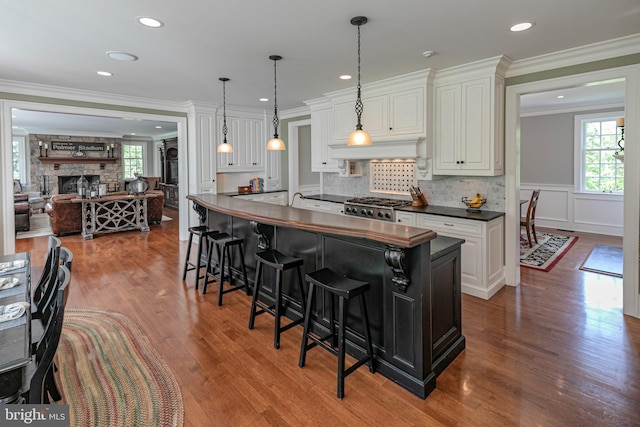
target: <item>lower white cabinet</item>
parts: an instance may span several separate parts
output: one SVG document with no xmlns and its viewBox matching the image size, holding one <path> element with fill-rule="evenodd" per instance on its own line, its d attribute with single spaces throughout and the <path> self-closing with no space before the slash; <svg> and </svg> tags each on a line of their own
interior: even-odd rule
<svg viewBox="0 0 640 427">
<path fill-rule="evenodd" d="M 275 192 L 252 194 L 233 196 L 236 198 L 246 200 L 255 201 L 286 206 L 288 205 L 288 191 L 282 191 L 280 192 Z"/>
<path fill-rule="evenodd" d="M 321 212 L 336 214 L 344 214 L 343 204 L 319 200 L 309 199 L 295 199 L 294 202 L 293 207 Z"/>
<path fill-rule="evenodd" d="M 415 214 L 415 227 L 430 229 L 441 235 L 466 240 L 461 249 L 461 270 L 462 292 L 485 299 L 490 299 L 505 284 L 504 261 L 504 218 L 500 217 L 489 221 L 474 220 L 427 214 Z"/>
</svg>

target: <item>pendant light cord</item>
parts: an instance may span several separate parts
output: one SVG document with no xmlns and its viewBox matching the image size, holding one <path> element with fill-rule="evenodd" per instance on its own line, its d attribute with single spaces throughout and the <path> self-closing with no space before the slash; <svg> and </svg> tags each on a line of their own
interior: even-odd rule
<svg viewBox="0 0 640 427">
<path fill-rule="evenodd" d="M 360 30 L 360 23 L 357 27 L 357 71 L 358 75 L 357 92 L 357 98 L 355 106 L 355 110 L 357 115 L 357 121 L 356 130 L 362 130 L 361 118 L 363 111 L 363 104 L 361 98 L 361 82 L 360 78 L 361 66 L 361 53 Z"/>
<path fill-rule="evenodd" d="M 276 68 L 277 61 L 278 60 L 274 59 L 274 115 L 273 119 L 274 131 L 274 138 L 278 139 L 278 132 L 279 120 L 278 116 L 277 97 L 277 66 Z"/>
<path fill-rule="evenodd" d="M 224 137 L 223 139 L 223 143 L 227 143 L 227 133 L 228 131 L 226 119 L 226 81 L 223 81 L 223 127 L 222 129 Z"/>
</svg>

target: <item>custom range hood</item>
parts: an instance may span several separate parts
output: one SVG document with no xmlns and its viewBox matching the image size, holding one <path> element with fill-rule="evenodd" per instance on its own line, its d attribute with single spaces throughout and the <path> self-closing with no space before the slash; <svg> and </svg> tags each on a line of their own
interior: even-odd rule
<svg viewBox="0 0 640 427">
<path fill-rule="evenodd" d="M 430 179 L 431 171 L 431 167 L 432 151 L 424 138 L 414 138 L 405 139 L 383 140 L 376 141 L 374 138 L 372 145 L 364 146 L 329 145 L 329 156 L 338 161 L 338 167 L 342 173 L 348 169 L 348 162 L 352 160 L 415 160 L 417 171 L 422 179 Z"/>
</svg>

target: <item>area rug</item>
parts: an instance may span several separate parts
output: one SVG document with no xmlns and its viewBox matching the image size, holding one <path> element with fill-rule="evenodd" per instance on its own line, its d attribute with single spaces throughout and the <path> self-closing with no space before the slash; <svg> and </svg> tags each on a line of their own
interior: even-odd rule
<svg viewBox="0 0 640 427">
<path fill-rule="evenodd" d="M 538 241 L 533 247 L 529 247 L 526 232 L 521 232 L 520 237 L 520 265 L 524 267 L 536 269 L 549 272 L 552 269 L 577 241 L 578 236 L 565 236 L 546 233 L 536 233 Z"/>
<path fill-rule="evenodd" d="M 30 221 L 30 231 L 17 231 L 15 238 L 20 239 L 52 235 L 52 230 L 50 224 L 50 218 L 48 214 L 44 213 L 36 213 L 31 216 Z"/>
<path fill-rule="evenodd" d="M 587 257 L 580 267 L 581 270 L 589 271 L 597 273 L 623 278 L 623 249 L 619 247 L 597 244 Z"/>
<path fill-rule="evenodd" d="M 56 364 L 58 368 L 57 380 L 63 399 L 62 403 L 69 403 L 71 426 L 91 427 L 96 426 L 183 426 L 184 410 L 182 396 L 174 374 L 153 347 L 140 326 L 125 315 L 97 308 L 77 309 L 67 308 L 65 312 L 63 331 L 56 358 Z"/>
</svg>

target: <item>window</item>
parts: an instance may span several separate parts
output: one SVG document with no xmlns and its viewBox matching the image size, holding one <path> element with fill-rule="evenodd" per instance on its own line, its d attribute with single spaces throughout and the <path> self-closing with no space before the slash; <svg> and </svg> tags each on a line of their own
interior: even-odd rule
<svg viewBox="0 0 640 427">
<path fill-rule="evenodd" d="M 12 139 L 12 159 L 13 179 L 17 179 L 24 183 L 28 183 L 27 174 L 27 138 L 23 136 L 14 135 Z"/>
<path fill-rule="evenodd" d="M 576 184 L 577 189 L 582 192 L 623 194 L 624 168 L 623 162 L 615 158 L 614 154 L 619 148 L 617 143 L 621 136 L 619 129 L 616 125 L 616 119 L 625 113 L 603 113 L 575 116 L 576 153 L 580 153 L 576 166 L 581 171 Z"/>
<path fill-rule="evenodd" d="M 130 144 L 122 144 L 123 152 L 124 179 L 131 179 L 135 178 L 135 174 L 144 174 L 144 145 Z"/>
</svg>

